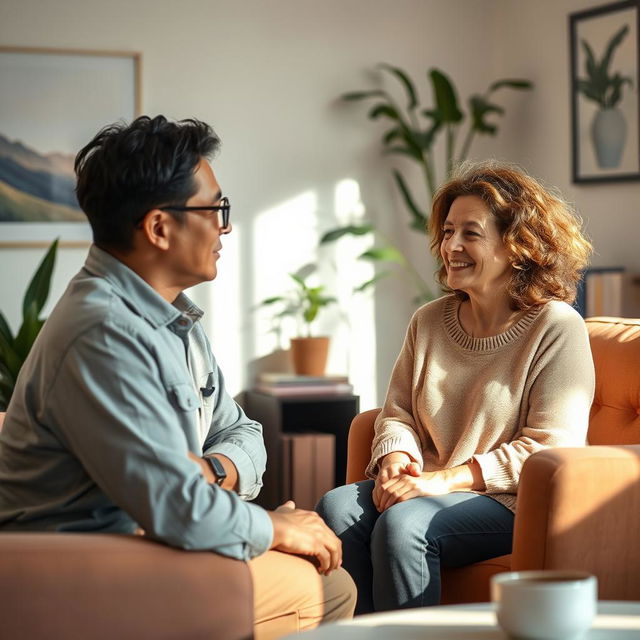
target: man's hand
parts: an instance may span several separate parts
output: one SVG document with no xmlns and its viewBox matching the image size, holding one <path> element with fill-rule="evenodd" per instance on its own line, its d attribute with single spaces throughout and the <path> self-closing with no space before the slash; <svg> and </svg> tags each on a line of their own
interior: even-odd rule
<svg viewBox="0 0 640 640">
<path fill-rule="evenodd" d="M 268 512 L 273 524 L 274 535 L 271 548 L 277 550 L 297 555 L 310 556 L 317 561 L 319 574 L 327 575 L 342 565 L 342 547 L 341 542 L 317 513 L 295 508 L 293 501 L 288 501 L 275 510 Z"/>
<path fill-rule="evenodd" d="M 407 453 L 401 452 L 394 452 L 387 455 L 379 461 L 379 471 L 375 481 L 372 497 L 375 506 L 381 513 L 384 509 L 380 509 L 380 502 L 384 492 L 382 486 L 390 480 L 399 477 L 403 474 L 411 473 L 412 475 L 420 472 L 418 464 L 412 461 L 411 457 Z"/>
</svg>

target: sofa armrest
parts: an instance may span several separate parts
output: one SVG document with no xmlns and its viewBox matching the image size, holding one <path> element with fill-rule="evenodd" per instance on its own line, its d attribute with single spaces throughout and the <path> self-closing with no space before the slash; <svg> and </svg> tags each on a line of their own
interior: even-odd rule
<svg viewBox="0 0 640 640">
<path fill-rule="evenodd" d="M 527 459 L 522 471 L 519 487 L 512 562 L 512 570 L 543 569 L 582 569 L 598 575 L 600 599 L 640 600 L 640 547 L 637 542 L 637 533 L 640 528 L 640 445 L 624 446 L 591 446 L 580 448 L 560 448 L 541 451 Z"/>
<path fill-rule="evenodd" d="M 346 478 L 347 484 L 366 479 L 365 472 L 371 458 L 371 448 L 374 435 L 374 426 L 375 420 L 381 409 L 377 408 L 360 413 L 355 416 L 350 426 L 348 437 L 348 448 Z"/>
<path fill-rule="evenodd" d="M 96 639 L 133 638 L 176 639 L 217 638 L 236 639 L 253 637 L 253 595 L 249 568 L 245 563 L 208 552 L 182 551 L 137 537 L 113 534 L 1 533 L 0 538 L 0 625 L 2 637 L 40 639 L 92 638 Z"/>
</svg>

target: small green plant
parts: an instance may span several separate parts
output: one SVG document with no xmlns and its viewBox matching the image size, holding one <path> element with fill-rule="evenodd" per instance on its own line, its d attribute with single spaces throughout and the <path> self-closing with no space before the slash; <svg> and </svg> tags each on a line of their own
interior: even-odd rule
<svg viewBox="0 0 640 640">
<path fill-rule="evenodd" d="M 280 306 L 280 310 L 275 314 L 274 319 L 278 324 L 282 318 L 289 316 L 297 318 L 299 326 L 299 330 L 304 326 L 305 337 L 311 337 L 313 323 L 321 309 L 338 301 L 334 297 L 325 295 L 325 286 L 309 286 L 306 281 L 309 276 L 316 271 L 317 267 L 313 263 L 304 266 L 294 273 L 289 274 L 294 284 L 291 290 L 282 295 L 268 298 L 260 302 L 258 306 Z"/>
<path fill-rule="evenodd" d="M 408 158 L 416 163 L 426 190 L 426 195 L 416 197 L 404 176 L 397 168 L 393 168 L 393 177 L 410 217 L 410 228 L 422 234 L 427 232 L 428 213 L 433 196 L 439 184 L 434 156 L 434 146 L 439 137 L 444 134 L 446 162 L 444 177 L 448 179 L 457 165 L 466 159 L 476 135 L 496 135 L 499 127 L 489 118 L 504 115 L 504 108 L 495 102 L 494 94 L 504 88 L 520 90 L 532 89 L 532 83 L 522 79 L 504 79 L 493 82 L 483 94 L 474 94 L 469 97 L 467 114 L 460 105 L 454 84 L 443 72 L 433 67 L 427 72 L 435 104 L 427 108 L 421 107 L 414 82 L 406 72 L 389 64 L 380 64 L 379 69 L 395 78 L 402 88 L 405 99 L 404 107 L 388 90 L 380 89 L 350 92 L 343 95 L 342 99 L 348 102 L 370 100 L 376 101 L 368 112 L 369 119 L 390 121 L 390 127 L 382 137 L 383 153 Z M 345 226 L 327 232 L 321 239 L 321 244 L 332 242 L 345 235 L 362 235 L 372 232 L 382 244 L 359 256 L 364 259 L 397 264 L 410 276 L 418 291 L 415 301 L 425 301 L 432 298 L 429 286 L 404 254 L 369 223 Z M 380 278 L 376 277 L 360 286 L 372 286 Z"/>
<path fill-rule="evenodd" d="M 578 89 L 586 98 L 595 102 L 603 109 L 612 108 L 616 106 L 622 98 L 622 89 L 625 84 L 632 86 L 632 79 L 617 72 L 610 76 L 609 67 L 616 49 L 622 42 L 630 29 L 627 24 L 613 35 L 606 47 L 601 60 L 597 60 L 591 47 L 587 41 L 583 39 L 580 41 L 586 57 L 585 64 L 586 78 L 578 79 Z"/>
<path fill-rule="evenodd" d="M 44 323 L 40 315 L 49 295 L 51 279 L 55 263 L 58 244 L 57 238 L 49 248 L 37 269 L 28 286 L 23 300 L 22 311 L 22 323 L 16 335 L 13 335 L 4 314 L 0 313 L 0 411 L 5 411 L 13 393 L 18 374 L 32 347 L 34 342 Z"/>
</svg>

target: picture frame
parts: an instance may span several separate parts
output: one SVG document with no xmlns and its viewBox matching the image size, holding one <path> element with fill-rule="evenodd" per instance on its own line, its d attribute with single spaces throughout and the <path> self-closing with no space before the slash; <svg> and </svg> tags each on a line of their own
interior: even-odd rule
<svg viewBox="0 0 640 640">
<path fill-rule="evenodd" d="M 141 54 L 136 52 L 14 47 L 1 46 L 0 51 L 0 247 L 46 247 L 57 237 L 61 246 L 87 246 L 91 240 L 90 226 L 76 202 L 73 162 L 76 153 L 104 126 L 120 120 L 129 122 L 141 113 Z"/>
<path fill-rule="evenodd" d="M 570 14 L 569 21 L 572 139 L 572 182 L 577 183 L 599 183 L 640 180 L 640 40 L 640 0 L 626 0 Z"/>
</svg>

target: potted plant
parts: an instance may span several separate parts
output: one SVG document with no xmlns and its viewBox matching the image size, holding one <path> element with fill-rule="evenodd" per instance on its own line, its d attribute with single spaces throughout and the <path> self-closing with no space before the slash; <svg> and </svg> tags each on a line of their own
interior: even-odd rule
<svg viewBox="0 0 640 640">
<path fill-rule="evenodd" d="M 0 311 L 0 411 L 6 411 L 14 389 L 18 374 L 28 355 L 38 334 L 44 323 L 44 319 L 40 319 L 40 314 L 48 298 L 52 273 L 54 268 L 58 243 L 57 238 L 50 247 L 38 267 L 28 286 L 23 299 L 22 312 L 23 316 L 22 323 L 16 335 L 14 336 L 4 315 Z"/>
<path fill-rule="evenodd" d="M 323 376 L 325 371 L 329 346 L 329 336 L 312 336 L 312 325 L 316 319 L 321 309 L 336 302 L 336 298 L 326 295 L 324 285 L 310 286 L 307 282 L 308 277 L 316 270 L 316 265 L 310 264 L 289 275 L 293 283 L 293 288 L 282 295 L 271 297 L 262 301 L 258 306 L 279 306 L 280 310 L 275 314 L 274 318 L 278 323 L 283 317 L 291 316 L 297 318 L 299 336 L 291 339 L 291 352 L 293 367 L 296 374 L 300 375 Z"/>
<path fill-rule="evenodd" d="M 613 35 L 606 47 L 601 60 L 597 60 L 589 43 L 584 38 L 580 41 L 585 54 L 585 67 L 586 77 L 577 80 L 577 90 L 586 98 L 596 103 L 598 107 L 591 125 L 591 136 L 598 165 L 602 168 L 614 168 L 620 165 L 626 137 L 626 124 L 623 113 L 617 107 L 622 98 L 622 90 L 625 84 L 632 86 L 632 79 L 617 72 L 610 74 L 609 67 L 615 51 L 630 30 L 626 24 Z"/>
<path fill-rule="evenodd" d="M 495 101 L 495 93 L 503 89 L 527 90 L 533 87 L 532 83 L 523 79 L 504 79 L 493 82 L 484 93 L 469 95 L 467 113 L 459 103 L 455 86 L 448 76 L 439 69 L 431 68 L 428 73 L 434 104 L 426 108 L 421 106 L 414 82 L 406 71 L 388 64 L 380 64 L 379 68 L 398 82 L 404 94 L 404 106 L 389 90 L 379 89 L 350 92 L 343 95 L 342 99 L 349 102 L 373 100 L 374 104 L 367 113 L 370 120 L 387 120 L 391 126 L 382 136 L 383 153 L 408 158 L 416 163 L 426 192 L 422 197 L 416 197 L 404 176 L 397 168 L 393 168 L 393 177 L 410 217 L 410 228 L 422 234 L 426 233 L 430 203 L 438 185 L 434 148 L 437 140 L 444 134 L 446 162 L 444 176 L 447 180 L 456 166 L 466 159 L 476 135 L 497 135 L 498 125 L 490 119 L 504 114 L 504 108 Z M 370 223 L 348 225 L 328 231 L 321 239 L 321 244 L 333 242 L 345 235 L 373 234 L 377 245 L 362 254 L 359 258 L 398 265 L 410 278 L 417 289 L 416 303 L 426 301 L 433 297 L 429 285 L 404 253 Z M 368 288 L 390 272 L 382 272 L 358 288 Z"/>
</svg>

